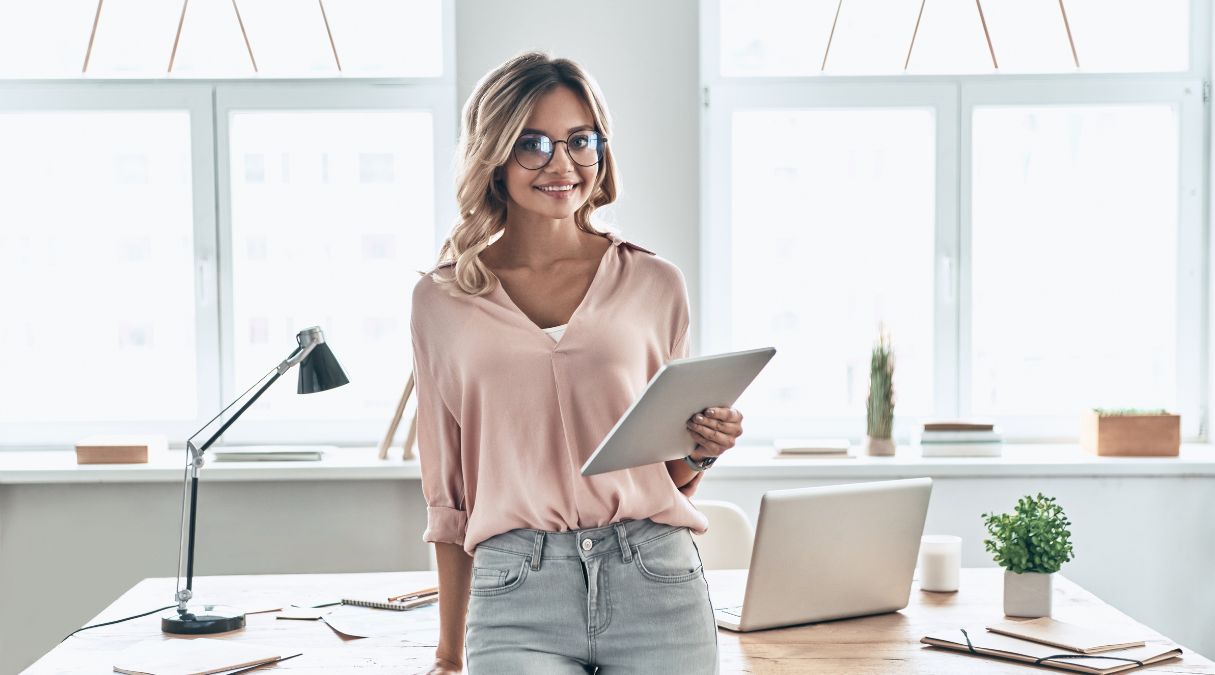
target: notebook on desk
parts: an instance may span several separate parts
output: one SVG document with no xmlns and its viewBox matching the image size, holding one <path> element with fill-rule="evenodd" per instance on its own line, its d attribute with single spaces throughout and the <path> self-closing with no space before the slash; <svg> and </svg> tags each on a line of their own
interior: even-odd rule
<svg viewBox="0 0 1215 675">
<path fill-rule="evenodd" d="M 1092 627 L 1069 623 L 1048 617 L 1022 621 L 1006 620 L 986 626 L 988 631 L 1081 653 L 1091 654 L 1114 650 L 1144 646 L 1151 635 L 1142 635 L 1142 631 Z"/>
<path fill-rule="evenodd" d="M 1107 675 L 1133 669 L 1179 657 L 1182 653 L 1181 648 L 1171 643 L 1153 642 L 1141 647 L 1103 652 L 1099 654 L 1085 654 L 1063 650 L 1055 646 L 1041 644 L 996 633 L 984 631 L 980 626 L 935 632 L 921 639 L 922 643 L 937 647 L 958 651 L 966 655 L 987 656 L 1053 668 L 1097 675 Z"/>
</svg>

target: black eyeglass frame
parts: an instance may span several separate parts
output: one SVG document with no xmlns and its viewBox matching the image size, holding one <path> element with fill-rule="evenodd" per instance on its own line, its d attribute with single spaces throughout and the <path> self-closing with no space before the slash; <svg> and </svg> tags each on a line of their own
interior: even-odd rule
<svg viewBox="0 0 1215 675">
<path fill-rule="evenodd" d="M 603 161 L 606 151 L 606 145 L 608 138 L 595 129 L 582 129 L 569 134 L 565 140 L 552 140 L 547 134 L 539 133 L 531 133 L 523 135 L 532 135 L 548 139 L 553 146 L 553 150 L 549 155 L 545 163 L 538 167 L 533 168 L 525 165 L 519 160 L 516 154 L 517 147 L 512 145 L 511 156 L 517 164 L 526 170 L 539 171 L 547 166 L 555 156 L 557 151 L 556 147 L 557 143 L 565 143 L 567 155 L 574 164 L 586 168 L 596 166 Z M 575 160 L 569 150 L 569 142 L 576 134 L 590 133 L 598 136 L 600 144 L 596 162 L 584 165 Z"/>
</svg>

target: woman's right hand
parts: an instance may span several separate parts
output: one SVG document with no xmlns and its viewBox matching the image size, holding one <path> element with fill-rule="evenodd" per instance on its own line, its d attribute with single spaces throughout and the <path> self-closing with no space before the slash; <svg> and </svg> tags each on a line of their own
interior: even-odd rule
<svg viewBox="0 0 1215 675">
<path fill-rule="evenodd" d="M 434 663 L 430 670 L 426 671 L 425 675 L 459 675 L 462 671 L 462 666 L 444 658 L 436 656 Z"/>
</svg>

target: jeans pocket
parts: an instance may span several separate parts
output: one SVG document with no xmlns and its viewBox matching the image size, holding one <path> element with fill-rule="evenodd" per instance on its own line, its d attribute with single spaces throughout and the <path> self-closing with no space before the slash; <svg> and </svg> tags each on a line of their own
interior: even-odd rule
<svg viewBox="0 0 1215 675">
<path fill-rule="evenodd" d="M 635 547 L 634 558 L 635 564 L 644 577 L 652 581 L 663 583 L 680 583 L 703 577 L 703 564 L 687 528 L 680 528 L 675 531 L 645 542 Z"/>
<path fill-rule="evenodd" d="M 530 556 L 493 549 L 478 547 L 474 554 L 470 592 L 474 596 L 489 596 L 505 594 L 519 587 L 525 580 L 530 569 L 531 560 Z"/>
</svg>

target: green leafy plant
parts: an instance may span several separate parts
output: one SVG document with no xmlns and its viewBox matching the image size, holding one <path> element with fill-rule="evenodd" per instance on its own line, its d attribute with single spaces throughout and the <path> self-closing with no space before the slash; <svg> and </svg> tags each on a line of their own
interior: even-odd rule
<svg viewBox="0 0 1215 675">
<path fill-rule="evenodd" d="M 983 542 L 987 551 L 993 554 L 994 562 L 1014 573 L 1056 573 L 1064 563 L 1074 558 L 1069 529 L 1071 523 L 1053 497 L 1047 497 L 1040 493 L 1036 497 L 1026 496 L 1019 499 L 1013 513 L 995 514 L 981 514 L 990 537 Z"/>
<path fill-rule="evenodd" d="M 1119 416 L 1142 415 L 1169 415 L 1168 411 L 1164 409 L 1148 409 L 1126 408 L 1093 408 L 1094 412 L 1101 416 Z"/>
<path fill-rule="evenodd" d="M 880 329 L 878 342 L 871 348 L 870 389 L 866 404 L 868 436 L 872 438 L 889 439 L 892 433 L 894 404 L 895 400 L 893 383 L 894 369 L 894 358 L 891 348 L 889 335 L 883 325 Z"/>
</svg>

